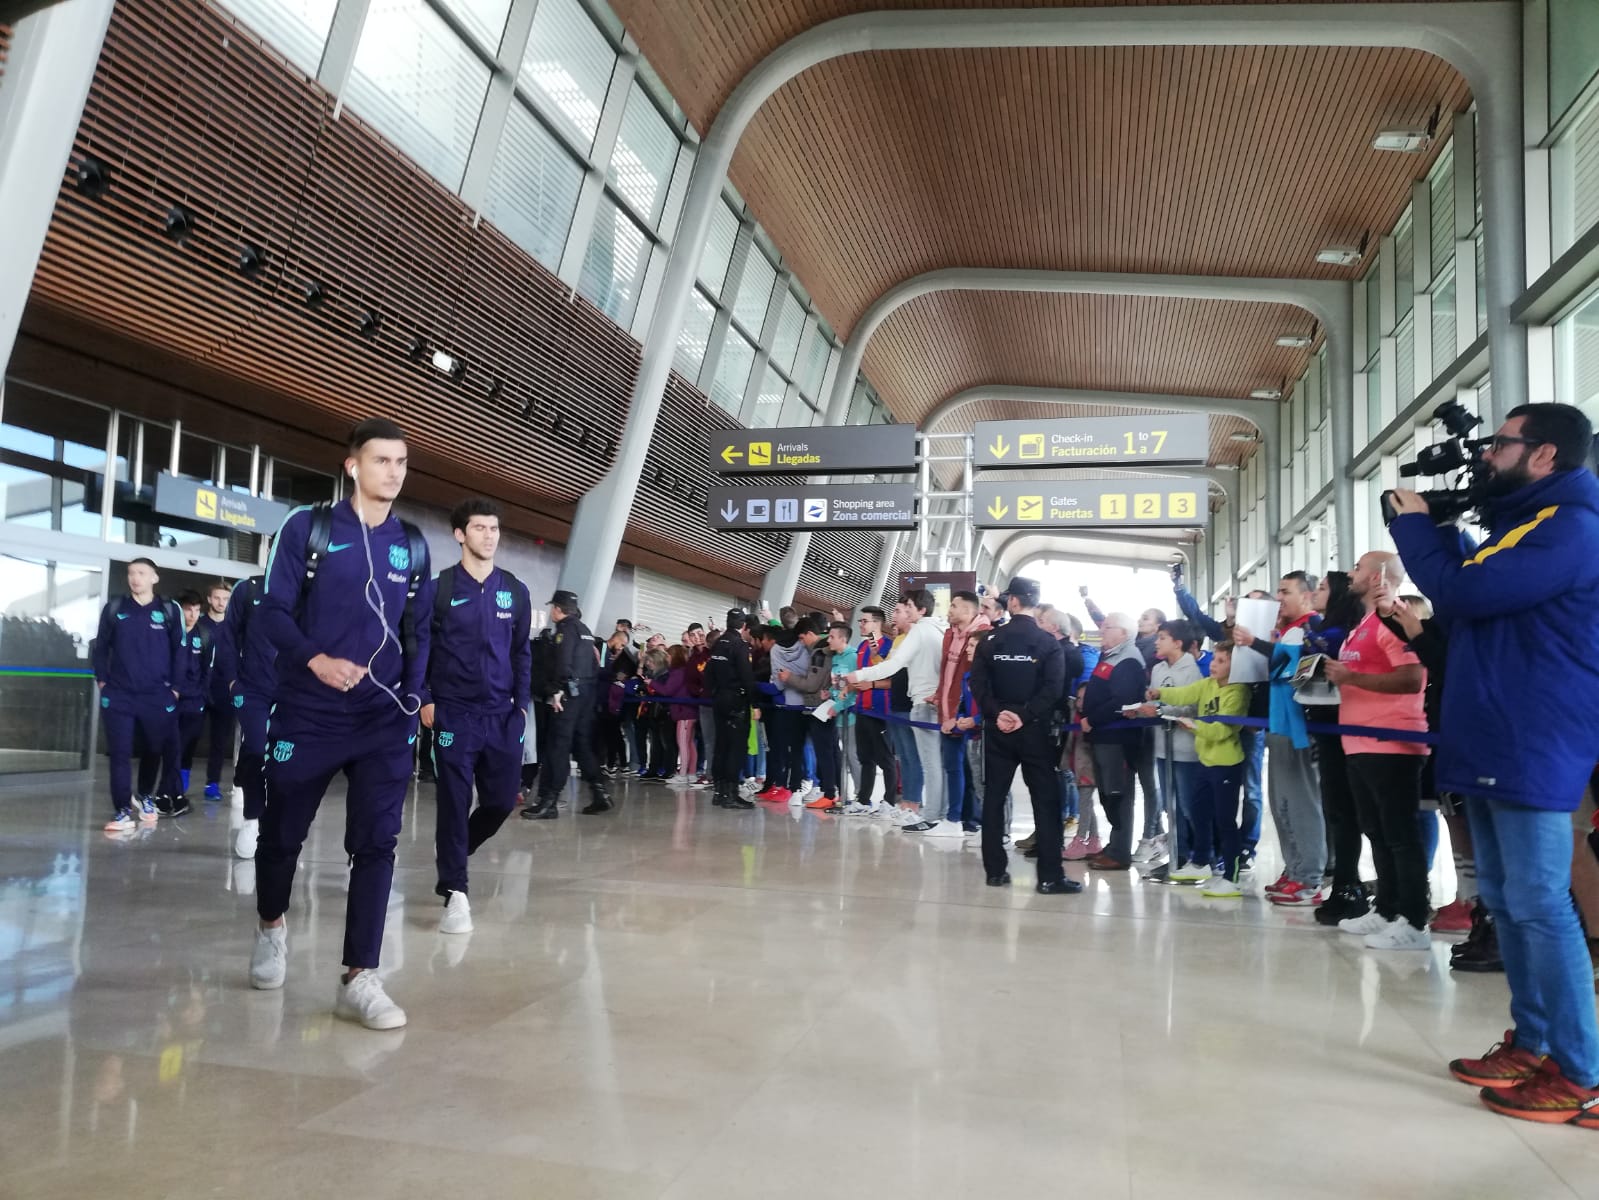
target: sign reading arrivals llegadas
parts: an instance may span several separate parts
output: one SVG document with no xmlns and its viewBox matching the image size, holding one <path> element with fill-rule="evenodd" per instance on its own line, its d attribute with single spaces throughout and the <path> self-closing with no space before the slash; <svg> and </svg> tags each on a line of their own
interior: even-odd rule
<svg viewBox="0 0 1599 1200">
<path fill-rule="evenodd" d="M 1203 413 L 1172 414 L 977 422 L 973 434 L 973 466 L 979 469 L 1036 468 L 1049 466 L 1178 465 L 1201 465 L 1209 461 L 1209 418 Z"/>
<path fill-rule="evenodd" d="M 916 430 L 912 425 L 857 425 L 780 429 L 746 429 L 714 431 L 709 435 L 712 469 L 720 475 L 801 475 L 862 474 L 913 471 L 916 467 Z"/>
<path fill-rule="evenodd" d="M 157 477 L 154 509 L 158 512 L 215 525 L 234 531 L 264 535 L 275 533 L 290 510 L 290 506 L 280 502 L 231 491 L 206 482 L 162 471 Z"/>
</svg>

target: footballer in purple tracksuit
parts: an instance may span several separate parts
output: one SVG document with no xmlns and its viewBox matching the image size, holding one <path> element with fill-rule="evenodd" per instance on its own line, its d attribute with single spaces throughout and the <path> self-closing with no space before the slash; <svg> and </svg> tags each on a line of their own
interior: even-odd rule
<svg viewBox="0 0 1599 1200">
<path fill-rule="evenodd" d="M 136 820 L 154 822 L 158 816 L 153 797 L 142 797 L 136 812 L 132 790 L 132 757 L 136 729 L 142 734 L 146 756 L 158 755 L 175 766 L 178 758 L 175 679 L 180 675 L 180 657 L 183 652 L 182 617 L 177 605 L 154 594 L 159 577 L 153 560 L 140 557 L 130 562 L 126 572 L 131 595 L 112 600 L 103 608 L 92 654 L 94 674 L 100 689 L 100 705 L 110 766 L 110 792 L 115 816 L 105 827 L 108 832 L 125 832 L 134 828 Z"/>
<path fill-rule="evenodd" d="M 437 786 L 436 855 L 439 893 L 446 901 L 440 929 L 444 934 L 471 932 L 467 858 L 500 828 L 516 805 L 531 689 L 531 600 L 526 586 L 493 563 L 500 533 L 500 510 L 493 502 L 478 497 L 459 504 L 451 515 L 452 531 L 463 552 L 460 565 L 444 569 L 435 581 L 427 696 L 420 720 L 434 731 L 433 756 Z M 471 810 L 474 780 L 477 786 L 478 807 Z"/>
<path fill-rule="evenodd" d="M 172 688 L 177 694 L 176 714 L 178 758 L 163 760 L 160 793 L 157 803 L 159 814 L 166 817 L 183 816 L 189 809 L 187 797 L 189 771 L 194 749 L 204 723 L 213 659 L 213 644 L 208 633 L 200 623 L 202 601 L 196 593 L 186 592 L 178 598 L 182 619 L 182 647 Z M 141 759 L 138 780 L 140 793 L 149 793 L 155 781 L 153 758 Z"/>
<path fill-rule="evenodd" d="M 242 580 L 232 590 L 216 647 L 213 676 L 221 678 L 221 692 L 228 697 L 226 702 L 238 721 L 241 734 L 238 761 L 235 768 L 235 785 L 242 795 L 243 823 L 235 837 L 235 854 L 244 859 L 254 859 L 259 833 L 259 821 L 265 805 L 265 763 L 268 720 L 276 687 L 276 652 L 258 615 L 264 592 L 264 575 Z"/>
<path fill-rule="evenodd" d="M 206 724 L 209 740 L 204 799 L 214 802 L 222 800 L 220 781 L 223 762 L 233 752 L 235 712 L 228 689 L 229 679 L 212 670 L 206 703 Z M 206 594 L 206 611 L 199 617 L 198 626 L 208 637 L 213 647 L 219 645 L 226 619 L 226 608 L 231 596 L 230 586 L 219 580 L 209 587 Z"/>
<path fill-rule="evenodd" d="M 351 479 L 351 498 L 327 508 L 300 508 L 290 513 L 276 536 L 268 564 L 261 605 L 255 614 L 277 652 L 278 684 L 269 723 L 265 805 L 256 853 L 258 930 L 250 968 L 252 987 L 281 988 L 287 975 L 285 925 L 298 857 L 328 785 L 342 771 L 347 781 L 344 848 L 351 864 L 342 959 L 345 968 L 336 996 L 335 1014 L 375 1029 L 397 1028 L 406 1022 L 405 1012 L 386 995 L 377 971 L 404 803 L 410 787 L 419 712 L 424 694 L 431 621 L 413 615 L 432 611 L 426 541 L 391 511 L 405 479 L 408 454 L 404 433 L 393 422 L 373 417 L 353 429 L 344 468 Z M 423 579 L 408 617 L 407 602 L 415 572 Z M 327 538 L 320 551 L 313 541 L 320 525 Z M 315 579 L 306 580 L 309 562 L 315 563 Z"/>
</svg>

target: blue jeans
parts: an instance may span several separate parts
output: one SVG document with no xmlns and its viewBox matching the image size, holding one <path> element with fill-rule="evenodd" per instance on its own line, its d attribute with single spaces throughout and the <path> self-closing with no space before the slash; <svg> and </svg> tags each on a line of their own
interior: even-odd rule
<svg viewBox="0 0 1599 1200">
<path fill-rule="evenodd" d="M 1063 767 L 1059 773 L 1063 820 L 1080 818 L 1080 792 L 1073 772 Z"/>
<path fill-rule="evenodd" d="M 1431 809 L 1418 809 L 1416 816 L 1427 871 L 1429 875 L 1433 868 L 1440 838 L 1439 827 L 1439 813 Z"/>
<path fill-rule="evenodd" d="M 975 828 L 980 824 L 980 797 L 970 797 L 974 802 L 970 812 L 967 811 L 966 766 L 966 748 L 967 736 L 963 733 L 949 735 L 940 733 L 941 760 L 945 779 L 947 803 L 945 819 L 954 822 L 962 822 Z"/>
<path fill-rule="evenodd" d="M 1173 761 L 1170 765 L 1175 804 L 1166 796 L 1166 760 L 1155 759 L 1155 777 L 1161 810 L 1172 809 L 1176 814 L 1174 823 L 1176 843 L 1170 850 L 1171 861 L 1180 865 L 1191 861 L 1202 864 L 1211 864 L 1213 839 L 1209 814 L 1196 821 L 1194 806 L 1199 779 L 1200 763 Z"/>
<path fill-rule="evenodd" d="M 1570 893 L 1573 847 L 1571 817 L 1567 812 L 1526 808 L 1476 796 L 1464 800 L 1476 855 L 1480 898 L 1495 920 L 1509 987 L 1516 1045 L 1536 1054 L 1549 1054 L 1567 1078 L 1584 1087 L 1599 1086 L 1599 1024 L 1596 1020 L 1592 968 L 1582 928 Z"/>
<path fill-rule="evenodd" d="M 1240 728 L 1240 739 L 1245 755 L 1243 777 L 1243 799 L 1240 832 L 1244 852 L 1252 858 L 1262 832 L 1263 804 L 1262 782 L 1264 767 L 1265 740 L 1264 729 Z"/>
<path fill-rule="evenodd" d="M 886 723 L 890 746 L 893 750 L 898 764 L 902 793 L 905 801 L 919 808 L 922 804 L 924 779 L 921 762 L 912 727 L 904 720 L 889 719 Z M 907 718 L 909 714 L 896 714 Z M 885 794 L 891 794 L 891 789 L 887 789 Z"/>
</svg>

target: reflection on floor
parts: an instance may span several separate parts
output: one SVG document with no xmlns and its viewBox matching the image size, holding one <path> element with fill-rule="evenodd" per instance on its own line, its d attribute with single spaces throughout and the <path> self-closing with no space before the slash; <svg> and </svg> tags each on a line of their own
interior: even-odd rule
<svg viewBox="0 0 1599 1200">
<path fill-rule="evenodd" d="M 673 1197 L 981 1197 L 999 1194 L 1167 1197 L 1179 1194 L 1515 1198 L 1599 1196 L 1599 1136 L 1501 1121 L 1443 1071 L 1448 1057 L 1487 1048 L 1506 1025 L 1503 977 L 1451 978 L 1442 942 L 1429 954 L 1375 954 L 1315 925 L 1308 910 L 1274 911 L 1256 897 L 1228 904 L 1121 876 L 1094 876 L 1080 897 L 1037 897 L 1030 864 L 1013 862 L 1014 889 L 985 888 L 975 852 L 866 822 L 775 809 L 733 814 L 710 808 L 708 794 L 631 784 L 614 815 L 510 824 L 472 862 L 476 933 L 444 938 L 432 884 L 432 788 L 419 788 L 407 816 L 383 957 L 390 990 L 411 1016 L 408 1029 L 378 1035 L 331 1018 L 346 881 L 337 798 L 330 797 L 304 858 L 291 919 L 290 980 L 284 992 L 254 993 L 244 984 L 253 910 L 251 868 L 226 854 L 230 808 L 213 805 L 121 842 L 101 835 L 101 791 L 0 795 L 0 1195 L 7 1197 Z"/>
</svg>

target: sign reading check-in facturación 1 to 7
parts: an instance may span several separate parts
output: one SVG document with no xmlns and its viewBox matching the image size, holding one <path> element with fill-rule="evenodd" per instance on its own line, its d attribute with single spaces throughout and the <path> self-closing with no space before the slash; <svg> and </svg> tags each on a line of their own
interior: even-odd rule
<svg viewBox="0 0 1599 1200">
<path fill-rule="evenodd" d="M 1006 469 L 1054 467 L 1101 467 L 1121 465 L 1202 465 L 1209 460 L 1208 416 L 1200 413 L 1144 415 L 978 422 L 973 433 L 973 467 L 980 469 Z"/>
</svg>

